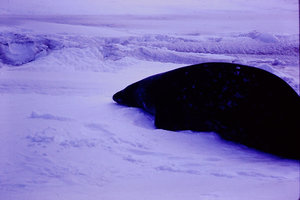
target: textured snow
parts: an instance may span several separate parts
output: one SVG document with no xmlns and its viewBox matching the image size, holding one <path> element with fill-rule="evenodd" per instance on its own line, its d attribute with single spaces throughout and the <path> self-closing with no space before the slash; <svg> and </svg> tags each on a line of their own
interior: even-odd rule
<svg viewBox="0 0 300 200">
<path fill-rule="evenodd" d="M 120 106 L 112 102 L 112 95 L 129 84 L 147 76 L 191 64 L 212 61 L 221 61 L 251 65 L 264 69 L 281 77 L 299 93 L 299 50 L 298 29 L 293 26 L 298 22 L 294 17 L 296 3 L 292 1 L 259 1 L 231 1 L 226 5 L 217 0 L 213 1 L 190 1 L 192 7 L 177 1 L 152 1 L 130 1 L 126 3 L 117 0 L 118 6 L 112 6 L 109 1 L 103 1 L 103 9 L 99 11 L 100 4 L 96 1 L 88 0 L 89 4 L 81 1 L 72 1 L 74 10 L 65 8 L 71 1 L 38 1 L 32 0 L 23 6 L 11 6 L 15 3 L 24 4 L 19 0 L 6 1 L 6 7 L 0 4 L 0 12 L 8 14 L 0 16 L 0 132 L 1 136 L 0 167 L 0 199 L 14 200 L 21 199 L 29 200 L 48 199 L 101 199 L 105 200 L 142 199 L 148 200 L 159 199 L 172 199 L 237 200 L 241 199 L 278 200 L 299 198 L 299 162 L 282 159 L 250 149 L 246 147 L 221 140 L 215 133 L 207 133 L 186 131 L 176 132 L 155 129 L 152 116 L 138 109 Z M 23 15 L 28 13 L 41 14 L 69 13 L 74 14 L 108 14 L 91 16 L 83 15 Z M 136 9 L 133 5 L 146 6 L 136 13 L 145 15 L 132 15 Z M 176 15 L 180 7 L 185 16 Z M 201 4 L 204 12 L 197 12 Z M 229 16 L 235 20 L 229 20 L 223 16 Z M 281 10 L 283 15 L 274 14 Z M 113 13 L 128 15 L 109 15 Z M 228 9 L 233 13 L 228 15 Z"/>
<path fill-rule="evenodd" d="M 113 66 L 108 66 L 114 63 L 122 63 L 126 60 L 137 60 L 166 63 L 187 64 L 193 64 L 212 61 L 229 62 L 251 65 L 267 70 L 279 76 L 285 80 L 299 93 L 299 78 L 294 74 L 280 73 L 286 69 L 292 70 L 298 73 L 298 58 L 299 46 L 298 35 L 275 35 L 253 31 L 245 33 L 234 33 L 230 34 L 210 35 L 201 34 L 193 35 L 172 35 L 154 34 L 138 35 L 134 34 L 118 37 L 92 35 L 64 34 L 50 34 L 40 33 L 3 31 L 0 35 L 0 59 L 2 63 L 11 66 L 19 66 L 36 60 L 38 62 L 56 62 L 55 68 L 59 67 L 59 71 L 64 66 L 72 63 L 72 67 L 76 70 L 91 70 L 95 71 L 112 70 Z M 124 67 L 127 64 L 118 64 Z M 119 65 L 116 69 L 123 68 Z"/>
</svg>

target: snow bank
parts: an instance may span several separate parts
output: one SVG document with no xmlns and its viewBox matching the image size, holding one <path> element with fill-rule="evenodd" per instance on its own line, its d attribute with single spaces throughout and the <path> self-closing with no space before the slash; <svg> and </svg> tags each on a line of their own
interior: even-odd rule
<svg viewBox="0 0 300 200">
<path fill-rule="evenodd" d="M 109 37 L 91 36 L 80 36 L 72 34 L 48 34 L 48 35 L 14 32 L 4 32 L 0 34 L 0 62 L 9 66 L 18 66 L 35 61 L 37 61 L 42 68 L 46 62 L 57 64 L 51 68 L 58 70 L 68 70 L 63 68 L 67 65 L 75 70 L 109 71 L 122 68 L 127 67 L 133 62 L 144 61 L 179 64 L 185 65 L 216 61 L 217 62 L 230 62 L 244 64 L 259 67 L 277 75 L 286 80 L 298 93 L 299 89 L 299 82 L 298 77 L 293 74 L 280 73 L 285 67 L 294 66 L 294 71 L 298 65 L 299 43 L 297 35 L 274 35 L 255 31 L 243 33 L 222 34 L 213 36 L 200 34 L 192 35 L 168 35 L 156 34 L 136 36 Z M 113 68 L 112 65 L 118 65 Z"/>
<path fill-rule="evenodd" d="M 241 34 L 241 36 L 244 36 L 252 38 L 252 39 L 261 41 L 267 43 L 274 43 L 278 42 L 278 38 L 275 36 L 271 34 L 265 33 L 261 33 L 257 31 L 253 31 L 245 34 Z"/>
<path fill-rule="evenodd" d="M 75 48 L 80 49 L 90 49 L 90 52 L 97 51 L 100 60 L 110 60 L 115 61 L 127 57 L 132 57 L 143 60 L 163 62 L 193 64 L 205 61 L 205 55 L 227 55 L 229 57 L 223 56 L 224 62 L 234 58 L 229 56 L 240 55 L 260 55 L 281 56 L 297 56 L 299 51 L 298 39 L 296 35 L 288 36 L 275 36 L 265 33 L 253 32 L 236 35 L 214 37 L 210 36 L 200 35 L 196 38 L 190 39 L 179 37 L 163 35 L 148 35 L 136 37 L 126 37 L 116 38 L 98 37 L 66 36 L 62 38 L 59 36 L 23 35 L 19 33 L 4 33 L 0 34 L 1 56 L 2 63 L 13 65 L 21 65 L 32 61 L 42 56 L 48 56 L 50 51 Z"/>
<path fill-rule="evenodd" d="M 49 39 L 41 37 L 34 37 L 22 34 L 16 33 L 0 33 L 0 60 L 5 64 L 16 66 L 24 64 L 33 61 L 38 58 L 46 55 L 52 50 L 56 50 L 62 48 L 61 44 L 54 40 Z"/>
</svg>

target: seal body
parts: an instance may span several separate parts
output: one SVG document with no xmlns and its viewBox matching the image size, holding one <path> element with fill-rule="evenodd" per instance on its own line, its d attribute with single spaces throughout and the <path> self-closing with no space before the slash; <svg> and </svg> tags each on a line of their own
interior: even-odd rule
<svg viewBox="0 0 300 200">
<path fill-rule="evenodd" d="M 205 132 L 216 132 L 224 139 L 240 143 L 250 147 L 280 156 L 295 159 L 299 159 L 299 127 L 297 119 L 299 116 L 299 96 L 285 81 L 274 75 L 266 71 L 256 68 L 242 65 L 227 63 L 204 63 L 185 67 L 148 77 L 129 86 L 114 95 L 113 98 L 117 103 L 129 106 L 141 108 L 155 116 L 155 127 L 168 130 L 189 130 Z"/>
</svg>

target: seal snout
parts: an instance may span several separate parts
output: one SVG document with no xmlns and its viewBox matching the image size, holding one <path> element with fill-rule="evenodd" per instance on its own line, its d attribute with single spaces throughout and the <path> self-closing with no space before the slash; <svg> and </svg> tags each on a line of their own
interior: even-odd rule
<svg viewBox="0 0 300 200">
<path fill-rule="evenodd" d="M 122 90 L 118 92 L 113 95 L 113 100 L 119 104 L 132 107 L 138 107 L 137 103 L 136 105 L 136 100 L 134 98 L 134 94 L 130 91 L 132 90 L 125 89 L 123 90 Z"/>
<path fill-rule="evenodd" d="M 123 97 L 122 91 L 120 91 L 116 93 L 113 95 L 113 100 L 118 103 L 121 104 L 123 104 L 123 99 L 122 95 Z"/>
</svg>

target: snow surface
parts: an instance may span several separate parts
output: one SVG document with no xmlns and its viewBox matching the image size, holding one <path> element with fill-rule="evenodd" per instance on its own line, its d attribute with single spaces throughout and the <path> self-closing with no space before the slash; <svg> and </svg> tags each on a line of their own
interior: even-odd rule
<svg viewBox="0 0 300 200">
<path fill-rule="evenodd" d="M 279 158 L 221 140 L 216 134 L 186 131 L 177 132 L 155 129 L 152 116 L 138 109 L 120 106 L 112 101 L 112 95 L 129 84 L 150 75 L 191 64 L 212 61 L 221 61 L 245 64 L 265 69 L 281 77 L 299 93 L 299 42 L 297 24 L 297 2 L 280 0 L 259 1 L 230 1 L 226 6 L 218 1 L 196 1 L 190 0 L 191 6 L 178 2 L 162 1 L 131 1 L 127 4 L 117 1 L 117 8 L 108 1 L 103 1 L 104 8 L 97 11 L 100 5 L 97 1 L 89 0 L 90 4 L 74 0 L 72 9 L 65 9 L 72 1 L 38 1 L 32 0 L 21 7 L 21 0 L 12 0 L 0 5 L 0 10 L 7 15 L 0 16 L 0 132 L 1 136 L 0 167 L 0 199 L 10 200 L 69 199 L 93 199 L 114 200 L 155 199 L 254 200 L 279 200 L 299 198 L 299 162 Z M 141 11 L 132 13 L 137 4 L 141 7 Z M 83 14 L 81 15 L 48 15 L 50 14 Z M 181 8 L 183 15 L 179 15 L 177 8 Z"/>
</svg>

